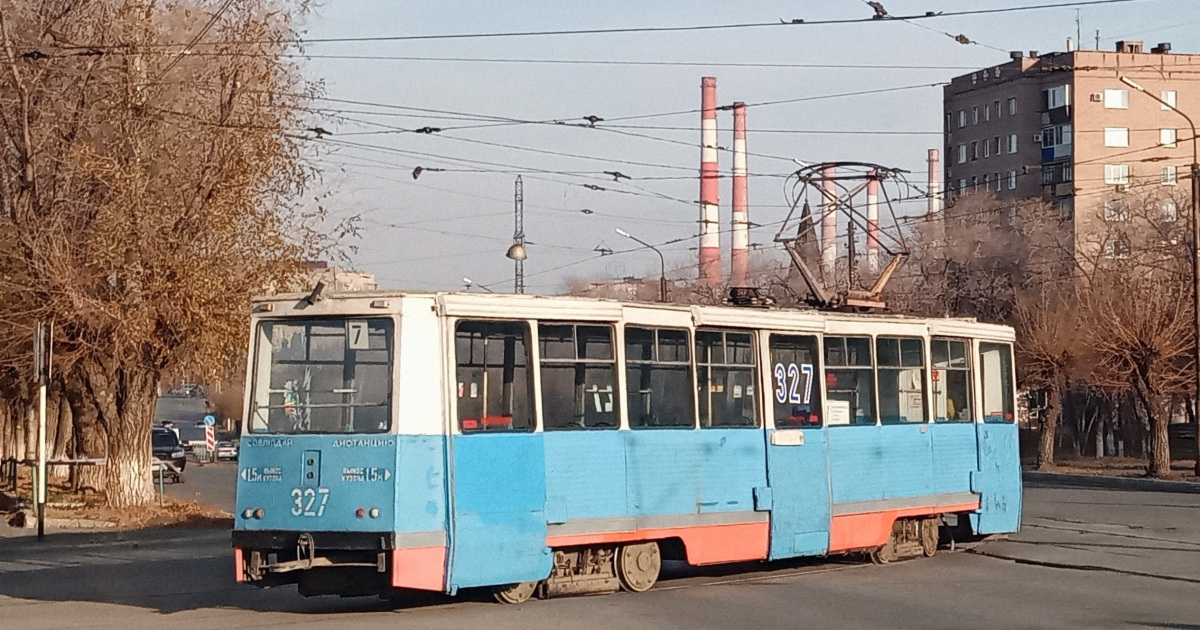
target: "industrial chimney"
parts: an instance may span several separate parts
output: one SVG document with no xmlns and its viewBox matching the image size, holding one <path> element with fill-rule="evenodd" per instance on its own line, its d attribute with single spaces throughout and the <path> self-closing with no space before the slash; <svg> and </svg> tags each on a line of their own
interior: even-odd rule
<svg viewBox="0 0 1200 630">
<path fill-rule="evenodd" d="M 699 263 L 699 285 L 715 285 L 720 283 L 721 270 L 720 253 L 718 187 L 718 148 L 716 106 L 716 77 L 702 77 L 702 138 L 700 196 L 701 205 Z"/>
<path fill-rule="evenodd" d="M 879 270 L 879 226 L 878 203 L 879 184 L 878 173 L 873 170 L 869 173 L 867 184 L 867 262 L 869 273 L 876 274 Z"/>
<path fill-rule="evenodd" d="M 836 170 L 834 166 L 828 165 L 823 167 L 822 172 L 821 235 L 822 269 L 825 279 L 832 279 L 836 270 L 837 252 L 837 203 Z"/>
<path fill-rule="evenodd" d="M 938 149 L 929 149 L 927 161 L 928 163 L 928 188 L 929 194 L 927 211 L 930 218 L 940 218 L 941 210 L 941 193 L 940 176 L 941 172 L 940 163 L 940 155 Z"/>
<path fill-rule="evenodd" d="M 732 196 L 733 202 L 732 222 L 731 285 L 736 286 L 749 286 L 749 235 L 746 142 L 746 105 L 742 102 L 734 102 L 733 107 L 734 123 Z"/>
</svg>

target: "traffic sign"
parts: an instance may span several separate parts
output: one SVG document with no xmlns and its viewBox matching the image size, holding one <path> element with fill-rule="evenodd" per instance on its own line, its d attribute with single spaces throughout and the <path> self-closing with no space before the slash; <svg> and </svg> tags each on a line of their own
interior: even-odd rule
<svg viewBox="0 0 1200 630">
<path fill-rule="evenodd" d="M 204 424 L 209 427 L 214 426 L 216 421 L 216 417 L 211 414 L 207 414 L 203 419 Z"/>
<path fill-rule="evenodd" d="M 205 426 L 205 437 L 206 449 L 211 452 L 216 450 L 215 426 L 210 425 Z"/>
</svg>

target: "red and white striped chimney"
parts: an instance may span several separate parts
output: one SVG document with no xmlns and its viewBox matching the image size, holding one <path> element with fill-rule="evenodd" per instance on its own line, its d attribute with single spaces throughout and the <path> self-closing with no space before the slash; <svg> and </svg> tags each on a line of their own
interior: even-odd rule
<svg viewBox="0 0 1200 630">
<path fill-rule="evenodd" d="M 834 165 L 823 166 L 822 172 L 821 235 L 822 269 L 827 279 L 831 279 L 836 269 L 837 253 L 837 190 L 835 181 L 836 171 Z"/>
<path fill-rule="evenodd" d="M 941 212 L 940 160 L 939 149 L 928 149 L 928 187 L 929 192 L 928 205 L 928 213 L 931 218 L 939 217 Z"/>
<path fill-rule="evenodd" d="M 746 139 L 746 105 L 742 102 L 734 102 L 733 107 L 734 123 L 732 197 L 733 197 L 731 266 L 731 284 L 735 286 L 749 286 L 749 237 Z"/>
<path fill-rule="evenodd" d="M 872 274 L 879 273 L 879 226 L 878 203 L 879 181 L 877 172 L 873 170 L 868 174 L 867 187 L 867 261 L 868 269 Z"/>
<path fill-rule="evenodd" d="M 702 77 L 702 137 L 700 197 L 701 205 L 699 263 L 699 284 L 704 285 L 715 285 L 720 283 L 721 274 L 719 225 L 718 164 L 718 148 L 716 102 L 716 77 Z"/>
</svg>

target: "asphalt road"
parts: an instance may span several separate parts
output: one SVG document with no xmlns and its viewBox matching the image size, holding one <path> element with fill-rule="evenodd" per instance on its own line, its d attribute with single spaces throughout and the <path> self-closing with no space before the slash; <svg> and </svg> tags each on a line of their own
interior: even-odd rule
<svg viewBox="0 0 1200 630">
<path fill-rule="evenodd" d="M 207 504 L 216 506 L 232 514 L 235 506 L 236 478 L 238 469 L 236 461 L 229 461 L 201 464 L 194 460 L 189 459 L 184 471 L 184 483 L 176 484 L 168 482 L 163 486 L 167 495 L 179 499 L 193 499 Z"/>
<path fill-rule="evenodd" d="M 575 629 L 842 628 L 1143 628 L 1200 629 L 1200 495 L 1137 493 L 1087 489 L 1029 488 L 1023 532 L 1008 540 L 985 543 L 968 552 L 940 553 L 934 558 L 873 567 L 854 558 L 676 571 L 648 593 L 535 601 L 513 608 L 490 603 L 482 595 L 385 601 L 377 599 L 301 598 L 291 587 L 265 591 L 234 584 L 227 532 L 149 532 L 119 535 L 56 534 L 41 547 L 29 539 L 0 539 L 0 627 L 33 630 L 48 628 L 297 628 L 487 628 L 493 630 L 534 628 Z"/>
</svg>

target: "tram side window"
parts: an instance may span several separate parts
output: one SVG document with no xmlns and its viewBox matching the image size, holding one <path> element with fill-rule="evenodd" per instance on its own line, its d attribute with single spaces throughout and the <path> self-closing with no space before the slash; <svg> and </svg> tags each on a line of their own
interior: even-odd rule
<svg viewBox="0 0 1200 630">
<path fill-rule="evenodd" d="M 753 335 L 749 333 L 717 331 L 696 331 L 697 390 L 699 394 L 700 427 L 754 427 L 758 425 L 755 386 L 757 375 Z"/>
<path fill-rule="evenodd" d="M 505 431 L 528 431 L 534 428 L 532 409 L 532 383 L 528 371 L 528 326 L 521 322 L 475 321 L 459 321 L 456 330 L 456 356 L 457 410 L 460 429 L 464 432 Z"/>
<path fill-rule="evenodd" d="M 936 422 L 962 422 L 969 423 L 974 421 L 971 395 L 972 383 L 969 359 L 968 342 L 961 340 L 933 338 L 931 342 L 934 410 L 934 418 Z"/>
<path fill-rule="evenodd" d="M 825 352 L 826 410 L 825 419 L 827 426 L 850 425 L 875 425 L 875 396 L 871 341 L 870 337 L 825 337 Z"/>
<path fill-rule="evenodd" d="M 632 428 L 695 427 L 693 393 L 693 382 L 689 352 L 689 335 L 686 329 L 625 327 L 627 393 L 629 421 Z"/>
<path fill-rule="evenodd" d="M 983 389 L 982 394 L 984 422 L 991 423 L 1010 423 L 1014 421 L 1013 376 L 1012 348 L 1009 344 L 987 343 L 980 343 L 980 364 Z"/>
<path fill-rule="evenodd" d="M 540 356 L 542 410 L 545 430 L 616 428 L 619 423 L 615 400 L 616 375 L 611 326 L 540 323 L 538 333 Z"/>
<path fill-rule="evenodd" d="M 821 426 L 821 392 L 815 376 L 820 372 L 818 339 L 814 336 L 771 335 L 770 350 L 772 372 L 774 424 L 776 428 L 817 427 Z"/>
<path fill-rule="evenodd" d="M 924 358 L 923 340 L 916 338 L 891 338 L 881 337 L 876 339 L 878 381 L 881 423 L 888 424 L 922 423 L 926 421 Z"/>
</svg>

